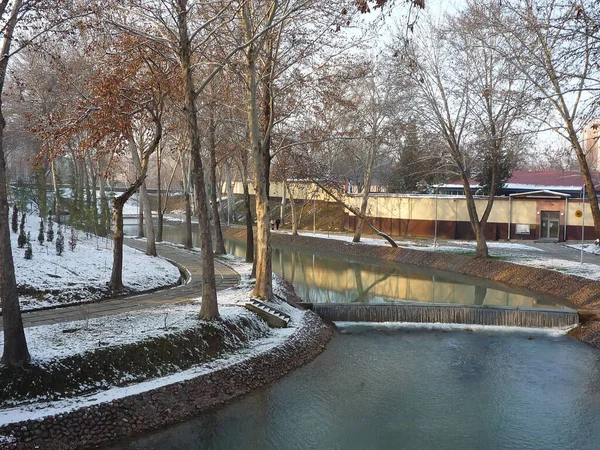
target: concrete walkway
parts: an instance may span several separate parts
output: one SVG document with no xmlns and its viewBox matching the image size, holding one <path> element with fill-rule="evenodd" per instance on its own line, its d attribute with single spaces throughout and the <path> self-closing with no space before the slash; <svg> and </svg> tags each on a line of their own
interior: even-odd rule
<svg viewBox="0 0 600 450">
<path fill-rule="evenodd" d="M 186 268 L 191 276 L 187 284 L 145 294 L 140 294 L 78 305 L 37 311 L 23 312 L 22 315 L 24 327 L 28 327 L 80 320 L 116 314 L 153 307 L 157 305 L 183 302 L 200 297 L 202 292 L 202 276 L 201 259 L 199 253 L 166 245 L 157 244 L 157 251 L 159 255 L 173 261 Z M 215 260 L 215 276 L 218 290 L 222 290 L 232 287 L 238 283 L 240 279 L 239 274 L 229 267 Z M 126 245 L 145 251 L 146 242 L 126 239 Z"/>
</svg>

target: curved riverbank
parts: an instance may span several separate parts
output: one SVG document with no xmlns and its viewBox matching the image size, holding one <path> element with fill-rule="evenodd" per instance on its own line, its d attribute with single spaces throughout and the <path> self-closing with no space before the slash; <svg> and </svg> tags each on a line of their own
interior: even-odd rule
<svg viewBox="0 0 600 450">
<path fill-rule="evenodd" d="M 305 311 L 295 332 L 281 344 L 256 355 L 236 362 L 219 370 L 211 371 L 193 378 L 130 396 L 36 420 L 29 420 L 0 427 L 0 434 L 12 437 L 12 442 L 3 444 L 3 448 L 26 449 L 42 448 L 50 450 L 57 449 L 81 449 L 97 447 L 111 442 L 169 426 L 205 411 L 216 408 L 240 396 L 274 381 L 312 360 L 323 351 L 333 332 L 315 313 Z"/>
</svg>

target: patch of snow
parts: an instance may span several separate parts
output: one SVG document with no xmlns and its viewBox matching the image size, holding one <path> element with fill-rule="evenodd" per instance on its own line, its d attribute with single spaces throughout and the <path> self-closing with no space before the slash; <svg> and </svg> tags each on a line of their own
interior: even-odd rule
<svg viewBox="0 0 600 450">
<path fill-rule="evenodd" d="M 583 251 L 586 253 L 600 255 L 600 245 L 592 244 L 586 244 L 584 243 L 583 247 Z M 568 244 L 564 246 L 580 251 L 581 251 L 582 245 L 580 244 Z"/>
<path fill-rule="evenodd" d="M 12 436 L 8 436 L 0 435 L 0 445 L 7 445 L 15 443 L 16 441 Z"/>
<path fill-rule="evenodd" d="M 435 246 L 430 243 L 431 239 L 419 241 L 408 239 L 394 239 L 398 246 L 405 248 L 415 248 L 421 250 L 436 250 L 452 252 L 460 252 L 465 250 L 465 248 L 474 249 L 477 245 L 475 241 L 453 240 L 442 240 L 444 244 Z M 357 245 L 366 245 L 387 246 L 391 245 L 384 238 L 366 237 L 361 237 L 360 243 L 352 243 L 353 235 L 348 234 L 312 233 L 307 232 L 303 235 L 343 241 Z M 522 250 L 538 252 L 544 252 L 544 250 L 530 245 L 510 242 L 487 242 L 489 249 L 499 249 Z M 291 234 L 291 232 L 285 231 L 282 233 Z"/>
<path fill-rule="evenodd" d="M 68 412 L 77 409 L 102 403 L 148 391 L 164 386 L 195 378 L 201 375 L 228 367 L 272 349 L 291 337 L 298 329 L 291 327 L 289 328 L 273 329 L 270 336 L 252 341 L 248 347 L 226 356 L 175 374 L 124 387 L 115 387 L 86 396 L 50 402 L 42 402 L 0 410 L 0 426 L 26 420 L 35 420 L 49 416 Z M 221 308 L 222 315 L 237 314 L 250 314 L 247 310 L 240 308 L 226 308 Z M 138 339 L 148 337 L 147 333 L 142 336 L 138 333 L 132 333 Z M 193 310 L 198 311 L 199 307 L 196 303 Z M 74 343 L 79 339 L 73 338 Z M 30 343 L 30 350 L 34 347 Z M 108 334 L 106 339 L 111 339 Z M 142 319 L 139 315 L 136 319 Z M 65 345 L 60 346 L 63 350 Z M 60 354 L 65 356 L 65 352 Z"/>
<path fill-rule="evenodd" d="M 561 259 L 553 258 L 524 258 L 520 259 L 516 258 L 509 260 L 513 263 L 531 267 L 543 268 L 581 277 L 590 279 L 600 281 L 600 266 L 595 264 L 587 263 L 583 263 Z"/>
<path fill-rule="evenodd" d="M 37 240 L 39 232 L 39 217 L 31 215 L 25 225 L 25 234 L 30 231 L 33 256 L 30 260 L 24 258 L 25 249 L 19 249 L 17 243 L 18 233 L 11 233 L 11 242 L 17 282 L 21 289 L 31 288 L 41 292 L 41 296 L 21 296 L 22 309 L 27 310 L 75 301 L 89 301 L 104 297 L 111 274 L 113 257 L 112 240 L 101 238 L 76 230 L 77 241 L 75 249 L 71 251 L 69 247 L 71 228 L 63 227 L 64 250 L 61 256 L 57 256 L 55 244 L 58 232 L 58 225 L 54 223 L 54 242 L 45 241 L 41 246 Z M 123 281 L 126 287 L 134 291 L 144 291 L 176 283 L 180 276 L 178 268 L 165 259 L 147 256 L 139 250 L 123 246 Z M 44 239 L 46 238 L 47 222 L 44 220 Z"/>
</svg>

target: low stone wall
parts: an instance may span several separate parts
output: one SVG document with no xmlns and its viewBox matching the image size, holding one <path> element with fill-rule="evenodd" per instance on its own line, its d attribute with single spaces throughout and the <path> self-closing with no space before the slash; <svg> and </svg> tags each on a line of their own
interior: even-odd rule
<svg viewBox="0 0 600 450">
<path fill-rule="evenodd" d="M 15 444 L 3 444 L 3 448 L 24 449 L 79 449 L 92 448 L 122 439 L 159 429 L 186 420 L 203 412 L 220 406 L 255 389 L 266 385 L 309 362 L 322 352 L 332 335 L 332 330 L 314 313 L 307 311 L 303 316 L 303 321 L 291 338 L 271 350 L 228 367 L 192 379 L 113 401 L 38 420 L 32 420 L 0 427 L 0 435 L 14 437 Z"/>
</svg>

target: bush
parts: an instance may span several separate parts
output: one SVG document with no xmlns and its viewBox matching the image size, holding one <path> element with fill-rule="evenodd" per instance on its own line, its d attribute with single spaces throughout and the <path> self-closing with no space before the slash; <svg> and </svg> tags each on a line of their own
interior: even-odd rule
<svg viewBox="0 0 600 450">
<path fill-rule="evenodd" d="M 23 214 L 22 217 L 18 239 L 17 244 L 18 244 L 18 248 L 24 248 L 27 242 L 27 236 L 25 235 L 24 228 L 25 218 L 25 214 Z"/>
<path fill-rule="evenodd" d="M 58 256 L 61 256 L 64 250 L 64 237 L 62 233 L 60 226 L 57 233 L 56 246 L 56 252 Z"/>
<path fill-rule="evenodd" d="M 45 240 L 44 231 L 44 226 L 43 219 L 40 219 L 40 225 L 38 237 L 38 241 L 40 245 L 44 245 L 43 244 Z"/>
<path fill-rule="evenodd" d="M 51 218 L 49 215 L 48 220 L 47 231 L 46 236 L 46 240 L 49 242 L 53 242 L 54 238 L 53 223 Z"/>
<path fill-rule="evenodd" d="M 16 233 L 18 232 L 18 208 L 16 204 L 13 209 L 12 222 L 12 230 L 15 234 Z"/>
<path fill-rule="evenodd" d="M 71 234 L 69 242 L 69 246 L 71 251 L 74 251 L 76 247 L 78 239 L 77 238 L 76 230 L 73 228 L 71 228 Z"/>
<path fill-rule="evenodd" d="M 32 259 L 32 247 L 30 243 L 27 243 L 27 246 L 25 250 L 24 257 L 24 258 L 28 260 Z"/>
</svg>

